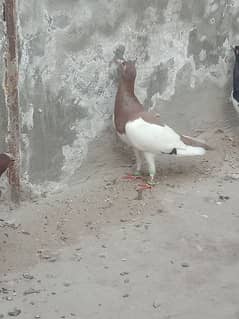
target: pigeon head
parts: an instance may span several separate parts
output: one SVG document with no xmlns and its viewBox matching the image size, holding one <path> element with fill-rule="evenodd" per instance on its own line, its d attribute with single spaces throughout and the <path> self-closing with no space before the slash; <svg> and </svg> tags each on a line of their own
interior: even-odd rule
<svg viewBox="0 0 239 319">
<path fill-rule="evenodd" d="M 117 61 L 117 62 L 119 66 L 119 70 L 121 78 L 122 79 L 128 81 L 134 81 L 136 77 L 136 69 L 135 65 L 136 61 L 137 60 L 133 61 L 128 60 L 130 61 L 120 60 L 122 61 Z"/>
</svg>

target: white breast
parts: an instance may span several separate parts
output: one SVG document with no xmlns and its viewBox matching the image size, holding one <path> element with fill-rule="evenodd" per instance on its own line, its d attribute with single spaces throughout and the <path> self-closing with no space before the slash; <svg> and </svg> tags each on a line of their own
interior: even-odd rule
<svg viewBox="0 0 239 319">
<path fill-rule="evenodd" d="M 179 135 L 172 129 L 166 125 L 162 126 L 157 125 L 149 123 L 145 121 L 141 118 L 130 122 L 126 123 L 126 135 L 132 145 L 136 148 L 142 151 L 156 154 L 159 153 L 168 153 L 174 148 L 185 149 L 185 144 L 181 140 Z"/>
</svg>

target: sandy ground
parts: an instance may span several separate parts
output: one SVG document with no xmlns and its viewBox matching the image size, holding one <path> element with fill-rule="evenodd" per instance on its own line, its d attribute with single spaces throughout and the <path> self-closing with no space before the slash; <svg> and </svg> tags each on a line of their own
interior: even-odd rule
<svg viewBox="0 0 239 319">
<path fill-rule="evenodd" d="M 137 199 L 136 187 L 139 181 L 127 182 L 119 178 L 132 170 L 133 157 L 131 152 L 115 140 L 115 136 L 107 133 L 92 144 L 87 160 L 76 175 L 73 185 L 68 191 L 29 203 L 24 203 L 20 210 L 9 212 L 2 208 L 0 234 L 0 318 L 7 318 L 11 314 L 23 319 L 42 318 L 47 319 L 64 318 L 97 319 L 128 318 L 165 318 L 200 319 L 204 318 L 239 319 L 239 281 L 238 277 L 239 265 L 239 217 L 238 198 L 239 178 L 238 141 L 220 129 L 215 128 L 200 135 L 217 149 L 202 158 L 190 158 L 161 157 L 158 161 L 158 185 L 151 191 L 144 191 L 142 200 Z"/>
</svg>

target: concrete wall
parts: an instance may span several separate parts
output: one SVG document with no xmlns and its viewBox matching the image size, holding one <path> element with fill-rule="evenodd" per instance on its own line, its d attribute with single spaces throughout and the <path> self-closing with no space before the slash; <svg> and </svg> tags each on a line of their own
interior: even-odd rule
<svg viewBox="0 0 239 319">
<path fill-rule="evenodd" d="M 23 138 L 22 143 L 23 161 L 22 165 L 25 178 L 31 183 L 37 185 L 47 182 L 66 182 L 79 166 L 87 151 L 87 143 L 97 135 L 108 124 L 108 120 L 113 108 L 114 96 L 116 88 L 114 68 L 109 66 L 114 54 L 121 56 L 125 49 L 125 58 L 138 58 L 137 94 L 146 107 L 158 109 L 170 123 L 175 123 L 181 130 L 190 130 L 193 125 L 197 127 L 211 124 L 215 119 L 215 113 L 226 100 L 230 91 L 233 56 L 229 46 L 239 40 L 239 1 L 235 0 L 111 0 L 94 1 L 88 0 L 18 0 L 19 23 L 20 71 L 20 90 Z M 4 149 L 4 135 L 6 131 L 6 114 L 2 89 L 0 89 L 0 148 Z M 1 25 L 0 34 L 3 40 L 2 26 Z"/>
</svg>

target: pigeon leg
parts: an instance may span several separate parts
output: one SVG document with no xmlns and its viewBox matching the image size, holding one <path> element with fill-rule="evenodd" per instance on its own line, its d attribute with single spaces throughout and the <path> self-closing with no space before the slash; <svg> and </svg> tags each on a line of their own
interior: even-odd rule
<svg viewBox="0 0 239 319">
<path fill-rule="evenodd" d="M 155 162 L 154 154 L 146 152 L 144 154 L 146 161 L 148 165 L 149 174 L 150 178 L 150 182 L 153 182 L 156 171 Z"/>
<path fill-rule="evenodd" d="M 139 176 L 141 175 L 142 159 L 142 152 L 134 148 L 134 151 L 136 159 L 136 170 L 134 174 L 132 175 Z"/>
<path fill-rule="evenodd" d="M 137 179 L 140 179 L 141 177 L 142 158 L 142 154 L 141 151 L 138 150 L 134 148 L 134 152 L 136 159 L 136 170 L 135 172 L 131 174 L 127 174 L 127 175 L 122 177 L 122 179 L 127 180 L 133 180 L 133 181 Z"/>
<path fill-rule="evenodd" d="M 141 185 L 137 185 L 139 186 L 138 190 L 142 190 L 151 189 L 153 188 L 151 187 L 155 185 L 154 178 L 156 172 L 155 161 L 154 154 L 145 152 L 144 155 L 147 162 L 149 171 L 150 179 L 147 183 Z"/>
</svg>

